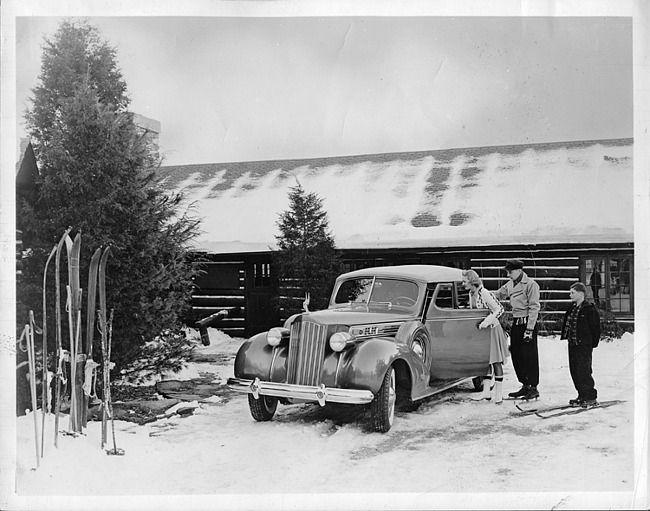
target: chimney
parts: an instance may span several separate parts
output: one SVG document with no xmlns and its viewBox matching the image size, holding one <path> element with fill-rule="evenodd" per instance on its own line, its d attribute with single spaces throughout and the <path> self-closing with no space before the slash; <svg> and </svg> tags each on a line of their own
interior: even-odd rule
<svg viewBox="0 0 650 511">
<path fill-rule="evenodd" d="M 140 114 L 134 113 L 134 122 L 139 131 L 144 134 L 148 141 L 152 146 L 155 157 L 157 160 L 159 157 L 159 137 L 161 130 L 161 123 L 158 121 L 144 116 Z"/>
</svg>

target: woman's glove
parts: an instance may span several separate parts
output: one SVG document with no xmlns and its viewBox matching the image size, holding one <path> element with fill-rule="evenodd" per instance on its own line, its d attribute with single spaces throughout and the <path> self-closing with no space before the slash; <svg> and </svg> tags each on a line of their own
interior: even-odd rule
<svg viewBox="0 0 650 511">
<path fill-rule="evenodd" d="M 490 327 L 494 328 L 495 325 L 487 318 L 486 317 L 483 321 L 478 324 L 478 328 L 480 329 L 484 329 Z"/>
</svg>

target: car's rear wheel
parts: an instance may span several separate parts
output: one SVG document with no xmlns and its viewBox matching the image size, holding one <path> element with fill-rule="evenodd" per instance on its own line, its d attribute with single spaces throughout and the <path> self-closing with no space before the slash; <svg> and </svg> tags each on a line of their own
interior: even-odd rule
<svg viewBox="0 0 650 511">
<path fill-rule="evenodd" d="M 256 421 L 268 421 L 272 419 L 277 409 L 278 398 L 273 396 L 261 396 L 257 400 L 252 394 L 248 394 L 248 401 L 251 414 Z"/>
<path fill-rule="evenodd" d="M 477 376 L 472 379 L 472 382 L 475 390 L 477 391 L 481 391 L 482 389 L 483 376 Z"/>
<path fill-rule="evenodd" d="M 383 380 L 381 388 L 371 403 L 371 417 L 373 429 L 378 432 L 384 433 L 390 430 L 394 421 L 396 397 L 396 379 L 395 370 L 392 365 L 386 373 Z"/>
</svg>

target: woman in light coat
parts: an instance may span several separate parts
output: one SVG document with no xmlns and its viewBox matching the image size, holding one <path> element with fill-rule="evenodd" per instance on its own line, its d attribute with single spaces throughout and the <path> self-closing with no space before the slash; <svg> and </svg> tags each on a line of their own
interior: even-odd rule
<svg viewBox="0 0 650 511">
<path fill-rule="evenodd" d="M 502 404 L 503 365 L 509 357 L 509 351 L 507 337 L 498 319 L 504 314 L 504 308 L 492 293 L 483 287 L 482 281 L 476 272 L 472 270 L 464 270 L 463 275 L 463 284 L 470 292 L 470 308 L 489 309 L 490 313 L 478 326 L 478 328 L 490 328 L 490 354 L 488 371 L 483 380 L 482 393 L 473 399 L 479 400 L 492 400 L 492 390 L 491 381 L 493 373 L 495 382 L 493 387 L 494 393 L 494 403 Z"/>
</svg>

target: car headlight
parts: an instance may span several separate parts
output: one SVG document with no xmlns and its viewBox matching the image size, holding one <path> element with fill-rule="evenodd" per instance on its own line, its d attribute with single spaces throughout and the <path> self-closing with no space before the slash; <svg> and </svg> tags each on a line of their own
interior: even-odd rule
<svg viewBox="0 0 650 511">
<path fill-rule="evenodd" d="M 267 333 L 266 338 L 269 345 L 274 347 L 279 345 L 283 339 L 289 337 L 289 330 L 285 328 L 280 327 L 276 327 L 270 329 Z"/>
<path fill-rule="evenodd" d="M 333 351 L 338 352 L 342 351 L 348 344 L 355 341 L 355 337 L 347 332 L 337 332 L 331 336 L 329 342 L 330 346 Z"/>
</svg>

